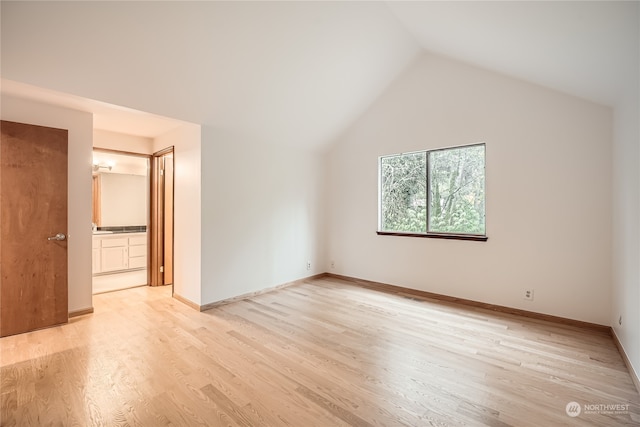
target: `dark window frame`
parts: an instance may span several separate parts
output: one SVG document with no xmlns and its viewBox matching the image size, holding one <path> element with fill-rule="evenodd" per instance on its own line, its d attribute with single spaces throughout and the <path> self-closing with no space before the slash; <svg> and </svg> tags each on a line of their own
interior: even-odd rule
<svg viewBox="0 0 640 427">
<path fill-rule="evenodd" d="M 457 240 L 478 241 L 486 242 L 488 239 L 486 232 L 486 217 L 485 220 L 485 234 L 473 234 L 449 232 L 437 232 L 429 231 L 430 221 L 431 189 L 430 182 L 430 154 L 434 152 L 451 150 L 481 146 L 484 147 L 484 159 L 485 171 L 484 175 L 485 183 L 485 192 L 484 196 L 486 202 L 486 143 L 481 142 L 471 144 L 440 148 L 427 150 L 423 150 L 380 156 L 378 159 L 378 225 L 377 235 L 388 236 L 413 237 Z M 387 231 L 381 230 L 382 220 L 382 175 L 381 173 L 382 159 L 385 158 L 403 155 L 415 154 L 416 153 L 425 153 L 426 159 L 426 186 L 427 190 L 426 217 L 426 225 L 427 231 L 424 233 L 417 232 Z M 485 216 L 486 214 L 486 205 L 485 207 Z"/>
</svg>

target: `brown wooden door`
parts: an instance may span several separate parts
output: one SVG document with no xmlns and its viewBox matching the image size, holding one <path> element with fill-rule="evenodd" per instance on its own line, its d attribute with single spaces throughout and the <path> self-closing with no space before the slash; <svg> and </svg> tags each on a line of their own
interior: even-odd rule
<svg viewBox="0 0 640 427">
<path fill-rule="evenodd" d="M 172 285 L 174 276 L 173 246 L 174 238 L 174 222 L 173 218 L 174 208 L 174 165 L 173 146 L 153 154 L 152 160 L 151 199 L 150 256 L 150 286 Z"/>
<path fill-rule="evenodd" d="M 173 156 L 173 152 L 164 156 L 164 177 L 163 181 L 164 187 L 164 249 L 163 253 L 164 261 L 164 285 L 169 285 L 173 284 L 173 220 L 174 205 L 173 203 L 174 189 Z"/>
<path fill-rule="evenodd" d="M 0 125 L 1 131 L 0 156 L 0 336 L 12 335 L 68 322 L 67 251 L 67 130 L 2 121 Z"/>
</svg>

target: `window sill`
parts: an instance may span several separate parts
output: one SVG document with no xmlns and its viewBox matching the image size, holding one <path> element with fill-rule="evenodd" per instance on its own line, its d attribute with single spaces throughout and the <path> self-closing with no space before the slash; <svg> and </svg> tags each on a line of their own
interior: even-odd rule
<svg viewBox="0 0 640 427">
<path fill-rule="evenodd" d="M 488 236 L 484 235 L 461 234 L 447 233 L 413 233 L 380 231 L 376 231 L 377 235 L 394 236 L 408 237 L 431 238 L 444 239 L 457 240 L 461 240 L 480 241 L 484 242 L 488 240 Z"/>
</svg>

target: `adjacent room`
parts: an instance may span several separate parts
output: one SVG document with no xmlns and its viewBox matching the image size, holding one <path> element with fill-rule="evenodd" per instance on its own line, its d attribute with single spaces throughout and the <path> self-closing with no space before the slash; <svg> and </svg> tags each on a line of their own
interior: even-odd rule
<svg viewBox="0 0 640 427">
<path fill-rule="evenodd" d="M 640 426 L 640 1 L 510 2 L 223 2 L 57 2 L 1 1 L 0 282 L 0 425 L 469 426 Z"/>
</svg>

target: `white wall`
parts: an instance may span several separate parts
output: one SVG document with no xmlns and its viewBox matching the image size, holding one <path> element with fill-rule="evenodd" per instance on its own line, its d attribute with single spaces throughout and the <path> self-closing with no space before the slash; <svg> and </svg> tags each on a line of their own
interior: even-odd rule
<svg viewBox="0 0 640 427">
<path fill-rule="evenodd" d="M 156 152 L 174 145 L 174 293 L 199 305 L 202 301 L 201 292 L 201 276 L 204 268 L 201 264 L 201 229 L 202 225 L 201 206 L 202 181 L 201 174 L 201 131 L 200 126 L 192 124 L 185 124 L 153 140 L 153 151 Z"/>
<path fill-rule="evenodd" d="M 635 64 L 635 70 L 628 70 L 636 74 L 635 87 L 627 87 L 626 102 L 616 109 L 614 117 L 613 185 L 613 282 L 611 324 L 632 365 L 636 378 L 640 377 L 640 202 L 640 29 L 636 26 L 635 40 L 637 47 L 635 59 L 629 62 Z M 637 7 L 637 18 L 640 23 L 640 7 Z M 622 326 L 618 323 L 622 316 Z"/>
<path fill-rule="evenodd" d="M 630 360 L 636 373 L 636 377 L 640 377 L 640 199 L 640 83 L 634 88 L 629 88 L 629 102 L 615 112 L 613 171 L 613 286 L 611 318 L 610 323 Z M 622 326 L 618 323 L 622 315 Z M 638 75 L 640 75 L 640 64 L 638 66 Z"/>
<path fill-rule="evenodd" d="M 153 154 L 153 140 L 150 138 L 97 129 L 93 130 L 93 144 L 94 148 L 98 148 L 122 151 L 126 152 L 144 154 Z"/>
<path fill-rule="evenodd" d="M 149 221 L 149 180 L 148 176 L 144 176 L 127 174 L 103 173 L 100 178 L 101 214 L 101 226 L 146 226 Z"/>
<path fill-rule="evenodd" d="M 68 219 L 68 291 L 70 312 L 92 308 L 91 237 L 91 188 L 92 136 L 93 118 L 91 114 L 62 108 L 13 97 L 2 95 L 0 116 L 5 120 L 57 128 L 68 129 L 68 202 L 69 206 Z"/>
<path fill-rule="evenodd" d="M 607 325 L 610 321 L 611 279 L 611 110 L 537 86 L 440 57 L 426 55 L 390 86 L 369 110 L 329 151 L 329 228 L 328 261 L 334 261 L 336 273 L 479 301 Z M 486 142 L 486 221 L 488 242 L 477 242 L 385 236 L 377 236 L 377 174 L 378 156 L 395 153 L 481 142 Z M 535 289 L 535 300 L 531 302 L 522 299 L 524 288 Z"/>
<path fill-rule="evenodd" d="M 204 304 L 282 284 L 325 271 L 326 262 L 323 258 L 323 195 L 324 157 L 316 152 L 268 146 L 209 128 L 203 128 L 202 163 L 203 190 L 202 197 L 202 245 L 203 267 L 202 300 Z M 306 268 L 307 261 L 311 261 L 311 270 Z"/>
</svg>

